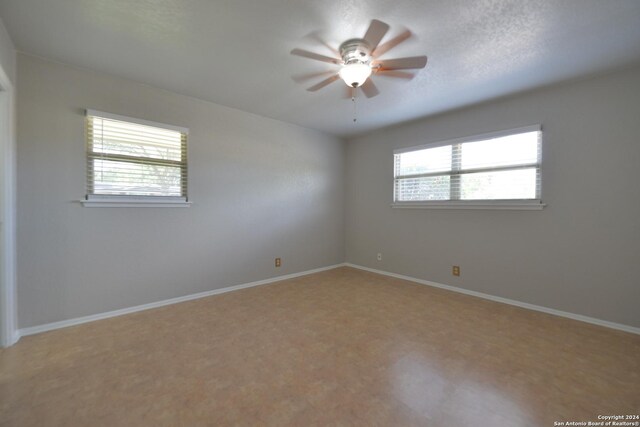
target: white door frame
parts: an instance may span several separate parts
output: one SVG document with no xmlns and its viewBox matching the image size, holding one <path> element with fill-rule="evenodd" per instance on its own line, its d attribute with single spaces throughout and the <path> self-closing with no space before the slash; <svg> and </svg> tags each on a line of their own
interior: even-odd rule
<svg viewBox="0 0 640 427">
<path fill-rule="evenodd" d="M 0 65 L 0 346 L 7 347 L 16 343 L 20 339 L 17 327 L 16 269 L 16 209 L 15 172 L 16 168 L 15 107 L 15 88 Z"/>
</svg>

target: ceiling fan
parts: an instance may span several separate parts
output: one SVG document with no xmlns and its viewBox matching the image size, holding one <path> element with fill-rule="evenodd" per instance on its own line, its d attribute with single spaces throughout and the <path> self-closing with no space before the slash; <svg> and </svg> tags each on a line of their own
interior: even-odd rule
<svg viewBox="0 0 640 427">
<path fill-rule="evenodd" d="M 353 90 L 359 87 L 368 98 L 378 95 L 379 91 L 371 79 L 372 74 L 409 79 L 413 77 L 412 74 L 397 70 L 420 69 L 425 68 L 427 61 L 427 56 L 420 56 L 391 59 L 377 59 L 382 55 L 411 36 L 411 32 L 407 30 L 385 43 L 379 44 L 389 29 L 389 25 L 381 21 L 373 19 L 363 38 L 352 38 L 342 43 L 337 51 L 333 49 L 337 57 L 331 57 L 300 49 L 292 49 L 291 54 L 341 66 L 338 72 L 334 73 L 329 77 L 310 87 L 306 90 L 313 92 L 323 88 L 341 78 Z M 326 73 L 315 73 L 311 76 L 321 75 Z"/>
</svg>

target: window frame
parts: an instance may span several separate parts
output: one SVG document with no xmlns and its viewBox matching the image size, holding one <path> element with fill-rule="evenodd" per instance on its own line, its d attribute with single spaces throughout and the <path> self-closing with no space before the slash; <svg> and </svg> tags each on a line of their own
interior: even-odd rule
<svg viewBox="0 0 640 427">
<path fill-rule="evenodd" d="M 439 141 L 416 146 L 401 148 L 393 150 L 393 190 L 391 207 L 396 208 L 448 209 L 486 209 L 509 210 L 541 210 L 547 205 L 542 202 L 542 161 L 543 129 L 541 124 L 527 126 Z M 396 201 L 397 181 L 395 159 L 396 155 L 406 153 L 451 145 L 453 150 L 457 145 L 465 143 L 476 142 L 528 132 L 540 132 L 540 138 L 537 161 L 535 164 L 519 165 L 486 168 L 488 170 L 512 170 L 535 166 L 537 174 L 536 178 L 537 186 L 535 199 L 495 199 L 473 200 L 454 200 Z M 452 180 L 460 178 L 461 174 L 449 173 L 457 171 L 454 164 L 448 173 L 432 173 L 438 176 L 450 176 Z M 478 172 L 485 168 L 478 168 L 472 171 Z M 431 175 L 428 173 L 415 175 Z M 452 162 L 454 157 L 452 153 Z M 410 177 L 409 175 L 402 178 Z"/>
<path fill-rule="evenodd" d="M 184 187 L 186 189 L 186 194 L 182 196 L 159 196 L 125 195 L 127 194 L 117 195 L 85 194 L 85 197 L 80 201 L 84 207 L 189 207 L 192 203 L 188 197 L 188 140 L 189 128 L 120 115 L 91 109 L 86 109 L 85 114 L 85 170 L 86 170 L 90 155 L 89 148 L 89 137 L 87 133 L 88 126 L 87 121 L 92 116 L 135 124 L 153 127 L 175 131 L 187 135 L 187 141 L 185 144 L 186 156 L 184 168 L 186 168 L 187 173 L 183 179 L 185 180 Z M 87 170 L 86 179 L 86 189 L 92 188 L 93 184 L 91 173 Z"/>
</svg>

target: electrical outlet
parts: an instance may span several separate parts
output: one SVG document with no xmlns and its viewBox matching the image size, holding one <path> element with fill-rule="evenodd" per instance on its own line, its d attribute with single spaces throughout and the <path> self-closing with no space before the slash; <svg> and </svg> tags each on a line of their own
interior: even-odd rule
<svg viewBox="0 0 640 427">
<path fill-rule="evenodd" d="M 460 276 L 460 266 L 453 266 L 452 269 L 452 274 L 455 276 Z"/>
<path fill-rule="evenodd" d="M 275 267 L 280 267 L 281 265 L 281 258 L 275 258 Z"/>
<path fill-rule="evenodd" d="M 378 261 L 382 261 L 382 254 L 380 253 L 377 254 L 377 259 Z"/>
</svg>

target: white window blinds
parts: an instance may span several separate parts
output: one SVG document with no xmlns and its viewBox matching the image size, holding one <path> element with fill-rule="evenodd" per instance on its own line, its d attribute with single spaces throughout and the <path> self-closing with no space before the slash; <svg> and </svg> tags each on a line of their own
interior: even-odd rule
<svg viewBox="0 0 640 427">
<path fill-rule="evenodd" d="M 86 124 L 87 144 L 87 200 L 94 196 L 128 196 L 187 199 L 187 129 L 134 119 L 91 110 L 87 110 Z"/>
<path fill-rule="evenodd" d="M 409 202 L 525 200 L 540 200 L 541 130 L 539 126 L 462 139 L 402 150 L 397 150 L 394 154 L 395 168 L 394 203 Z"/>
</svg>

